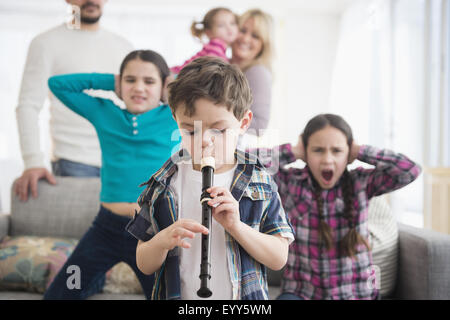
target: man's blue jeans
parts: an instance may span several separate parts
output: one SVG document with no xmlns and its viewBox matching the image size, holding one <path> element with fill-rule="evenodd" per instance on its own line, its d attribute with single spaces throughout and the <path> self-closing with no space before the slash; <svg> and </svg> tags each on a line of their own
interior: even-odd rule
<svg viewBox="0 0 450 320">
<path fill-rule="evenodd" d="M 59 160 L 52 162 L 52 171 L 55 176 L 64 176 L 85 177 L 100 177 L 100 168 L 98 167 L 88 165 L 64 159 L 59 159 Z"/>
<path fill-rule="evenodd" d="M 144 274 L 137 268 L 136 261 L 136 252 L 137 240 L 124 229 L 130 218 L 117 215 L 101 206 L 99 212 L 92 225 L 79 242 L 72 254 L 66 262 L 44 295 L 44 299 L 84 299 L 102 290 L 106 272 L 112 267 L 119 262 L 124 261 L 132 268 L 141 284 L 147 299 L 150 299 L 154 281 L 154 275 L 149 276 Z M 79 277 L 80 289 L 73 288 L 76 281 L 73 281 L 76 274 L 70 266 L 74 266 L 79 272 Z"/>
</svg>

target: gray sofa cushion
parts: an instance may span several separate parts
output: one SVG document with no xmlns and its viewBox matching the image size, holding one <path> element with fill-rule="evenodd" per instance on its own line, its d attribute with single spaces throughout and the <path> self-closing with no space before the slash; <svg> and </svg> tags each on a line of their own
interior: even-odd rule
<svg viewBox="0 0 450 320">
<path fill-rule="evenodd" d="M 420 229 L 405 225 L 399 223 L 399 244 L 400 248 L 398 280 L 396 297 L 404 299 L 450 299 L 450 236 L 448 235 L 425 229 Z"/>
<path fill-rule="evenodd" d="M 7 237 L 9 230 L 9 226 L 10 216 L 11 215 L 7 214 L 0 213 L 0 242 L 6 235 Z"/>
<path fill-rule="evenodd" d="M 13 190 L 12 191 L 10 226 L 9 234 L 13 236 L 22 235 L 51 236 L 57 237 L 80 238 L 87 230 L 91 224 L 99 209 L 100 178 L 92 178 L 56 177 L 57 185 L 51 185 L 44 180 L 40 180 L 38 186 L 38 191 L 39 195 L 37 199 L 29 198 L 28 202 L 21 202 L 19 198 L 15 196 Z"/>
</svg>

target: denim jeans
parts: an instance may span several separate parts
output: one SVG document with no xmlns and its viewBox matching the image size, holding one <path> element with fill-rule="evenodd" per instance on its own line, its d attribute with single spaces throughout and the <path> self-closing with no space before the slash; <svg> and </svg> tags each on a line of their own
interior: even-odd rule
<svg viewBox="0 0 450 320">
<path fill-rule="evenodd" d="M 55 176 L 64 176 L 85 177 L 100 177 L 100 169 L 101 168 L 72 161 L 64 159 L 60 159 L 52 162 L 52 170 Z"/>
<path fill-rule="evenodd" d="M 286 292 L 282 293 L 275 299 L 280 300 L 304 300 L 304 299 L 292 293 Z"/>
<path fill-rule="evenodd" d="M 125 227 L 130 220 L 130 218 L 117 215 L 101 206 L 99 212 L 90 228 L 82 238 L 65 264 L 59 272 L 44 295 L 44 299 L 85 299 L 92 295 L 101 291 L 104 285 L 106 272 L 112 267 L 119 262 L 124 261 L 132 268 L 141 284 L 147 299 L 150 299 L 154 281 L 154 275 L 145 275 L 137 268 L 136 261 L 136 252 L 137 240 L 125 230 Z M 79 288 L 74 287 L 74 283 L 73 279 L 76 274 L 70 266 L 76 266 L 79 271 Z"/>
</svg>

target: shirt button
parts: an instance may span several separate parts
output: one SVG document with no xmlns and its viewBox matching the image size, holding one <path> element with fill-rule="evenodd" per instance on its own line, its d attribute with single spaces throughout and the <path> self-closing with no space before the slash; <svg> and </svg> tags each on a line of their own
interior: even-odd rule
<svg viewBox="0 0 450 320">
<path fill-rule="evenodd" d="M 323 279 L 328 277 L 328 274 L 326 273 L 321 273 L 321 278 Z"/>
<path fill-rule="evenodd" d="M 136 121 L 137 119 L 136 115 L 135 117 L 134 115 L 132 118 L 133 121 Z"/>
<path fill-rule="evenodd" d="M 133 122 L 133 127 L 137 127 L 139 125 L 135 122 Z"/>
<path fill-rule="evenodd" d="M 135 135 L 139 134 L 138 133 L 138 130 L 134 130 L 133 133 Z"/>
</svg>

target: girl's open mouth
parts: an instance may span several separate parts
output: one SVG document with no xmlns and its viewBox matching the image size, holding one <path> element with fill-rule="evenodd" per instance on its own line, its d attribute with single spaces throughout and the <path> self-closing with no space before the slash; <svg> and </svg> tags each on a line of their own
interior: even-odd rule
<svg viewBox="0 0 450 320">
<path fill-rule="evenodd" d="M 333 177 L 333 171 L 331 170 L 324 170 L 322 171 L 321 172 L 322 178 L 326 181 L 324 182 L 330 183 Z"/>
</svg>

